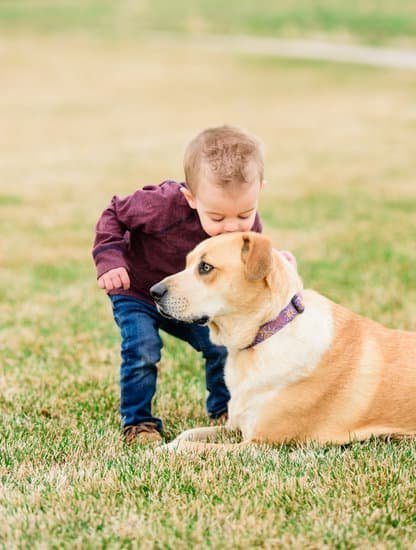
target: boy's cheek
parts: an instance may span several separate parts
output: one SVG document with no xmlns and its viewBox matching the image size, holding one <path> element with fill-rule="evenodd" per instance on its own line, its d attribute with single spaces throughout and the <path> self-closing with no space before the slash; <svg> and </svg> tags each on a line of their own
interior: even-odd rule
<svg viewBox="0 0 416 550">
<path fill-rule="evenodd" d="M 254 226 L 256 217 L 256 213 L 254 213 L 254 215 L 250 217 L 247 221 L 248 228 L 244 230 L 248 231 L 252 230 L 253 226 Z"/>
<path fill-rule="evenodd" d="M 201 224 L 205 232 L 211 237 L 215 236 L 220 233 L 217 230 L 216 232 L 215 224 L 213 224 L 208 220 L 200 218 Z"/>
</svg>

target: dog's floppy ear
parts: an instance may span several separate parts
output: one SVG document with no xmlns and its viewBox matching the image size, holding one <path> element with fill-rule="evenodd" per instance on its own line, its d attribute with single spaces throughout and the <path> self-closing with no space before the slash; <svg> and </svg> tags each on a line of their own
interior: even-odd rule
<svg viewBox="0 0 416 550">
<path fill-rule="evenodd" d="M 260 234 L 252 232 L 243 233 L 243 240 L 241 252 L 241 256 L 245 269 L 246 279 L 254 281 L 263 279 L 268 276 L 272 269 L 272 248 L 270 239 Z"/>
</svg>

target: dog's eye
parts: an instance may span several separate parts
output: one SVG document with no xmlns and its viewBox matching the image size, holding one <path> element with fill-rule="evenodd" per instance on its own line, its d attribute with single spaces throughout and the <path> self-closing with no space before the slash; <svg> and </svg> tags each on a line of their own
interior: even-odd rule
<svg viewBox="0 0 416 550">
<path fill-rule="evenodd" d="M 200 275 L 204 275 L 207 274 L 213 270 L 214 268 L 213 266 L 205 262 L 200 262 L 198 269 Z"/>
</svg>

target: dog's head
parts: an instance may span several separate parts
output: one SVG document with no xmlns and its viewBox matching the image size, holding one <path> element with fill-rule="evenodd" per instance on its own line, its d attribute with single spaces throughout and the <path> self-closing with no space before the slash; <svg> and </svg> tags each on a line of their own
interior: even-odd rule
<svg viewBox="0 0 416 550">
<path fill-rule="evenodd" d="M 216 322 L 220 319 L 244 317 L 271 310 L 284 307 L 295 293 L 301 290 L 302 284 L 295 267 L 288 257 L 273 249 L 269 238 L 255 232 L 221 234 L 204 241 L 187 255 L 186 269 L 166 278 L 151 288 L 151 293 L 159 310 L 163 315 L 187 322 L 202 324 Z"/>
</svg>

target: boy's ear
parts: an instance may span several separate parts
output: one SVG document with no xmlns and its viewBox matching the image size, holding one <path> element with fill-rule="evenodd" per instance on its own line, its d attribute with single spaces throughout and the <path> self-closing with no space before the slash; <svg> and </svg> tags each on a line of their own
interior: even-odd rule
<svg viewBox="0 0 416 550">
<path fill-rule="evenodd" d="M 252 232 L 243 234 L 243 240 L 241 252 L 241 257 L 244 265 L 246 278 L 252 281 L 264 279 L 269 275 L 272 270 L 273 263 L 272 254 L 272 248 L 270 239 L 260 234 Z"/>
<path fill-rule="evenodd" d="M 195 209 L 196 207 L 195 201 L 194 197 L 189 189 L 181 185 L 180 190 L 184 196 L 189 205 L 192 209 Z"/>
</svg>

